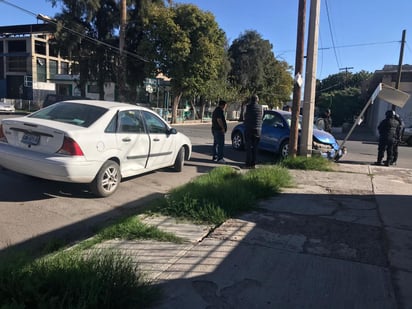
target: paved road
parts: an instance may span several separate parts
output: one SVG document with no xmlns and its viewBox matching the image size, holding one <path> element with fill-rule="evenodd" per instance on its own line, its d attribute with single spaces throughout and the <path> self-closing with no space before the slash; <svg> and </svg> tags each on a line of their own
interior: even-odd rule
<svg viewBox="0 0 412 309">
<path fill-rule="evenodd" d="M 62 237 L 73 240 L 92 235 L 95 226 L 105 224 L 122 214 L 136 208 L 141 208 L 148 204 L 148 200 L 164 194 L 173 187 L 180 185 L 199 175 L 207 172 L 216 165 L 210 161 L 211 155 L 211 136 L 209 123 L 200 125 L 177 125 L 178 129 L 192 138 L 193 146 L 193 156 L 191 161 L 187 163 L 183 173 L 175 173 L 168 169 L 125 180 L 116 194 L 107 198 L 101 199 L 95 198 L 87 191 L 87 187 L 79 185 L 60 183 L 37 179 L 0 169 L 0 251 L 5 248 L 20 245 L 27 245 Z M 227 135 L 225 155 L 229 162 L 241 165 L 244 159 L 244 152 L 231 150 L 229 134 Z M 358 160 L 367 164 L 374 160 L 366 154 L 366 160 L 351 152 L 345 160 Z M 276 159 L 272 154 L 260 153 L 260 160 L 266 162 L 272 162 Z M 410 151 L 408 156 L 412 159 L 412 147 L 403 147 L 401 151 Z M 375 145 L 366 144 L 371 152 L 376 149 Z M 232 127 L 238 123 L 233 121 L 229 126 L 229 133 Z M 406 157 L 407 153 L 401 153 L 401 157 Z"/>
</svg>

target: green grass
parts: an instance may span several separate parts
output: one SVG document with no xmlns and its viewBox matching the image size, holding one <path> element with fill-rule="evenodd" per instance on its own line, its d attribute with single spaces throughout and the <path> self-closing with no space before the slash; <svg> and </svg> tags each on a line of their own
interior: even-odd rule
<svg viewBox="0 0 412 309">
<path fill-rule="evenodd" d="M 135 266 L 130 259 L 108 251 L 93 252 L 86 255 L 81 250 L 70 250 L 61 252 L 55 255 L 32 260 L 23 256 L 12 256 L 9 260 L 3 259 L 0 265 L 0 308 L 146 308 L 158 299 L 160 292 L 139 276 Z"/>
<path fill-rule="evenodd" d="M 82 242 L 78 245 L 83 248 L 89 248 L 94 245 L 102 242 L 106 240 L 115 239 L 131 240 L 138 239 L 150 239 L 160 241 L 165 241 L 177 243 L 182 243 L 184 240 L 171 233 L 165 232 L 160 230 L 156 227 L 145 224 L 140 221 L 136 215 L 120 219 L 113 224 L 109 226 L 98 231 L 96 235 L 91 239 Z"/>
<path fill-rule="evenodd" d="M 333 171 L 335 163 L 322 157 L 318 156 L 308 157 L 299 156 L 295 157 L 289 157 L 283 160 L 279 163 L 286 168 L 293 169 L 307 170 L 328 171 Z"/>
<path fill-rule="evenodd" d="M 252 209 L 256 206 L 257 200 L 269 197 L 279 193 L 281 188 L 292 185 L 292 178 L 285 168 L 278 166 L 270 166 L 268 165 L 257 169 L 251 170 L 244 174 L 232 168 L 227 166 L 216 168 L 207 174 L 203 175 L 188 183 L 180 187 L 173 189 L 164 201 L 160 204 L 159 211 L 163 214 L 175 217 L 188 219 L 197 222 L 216 224 L 220 224 L 232 216 L 240 212 Z"/>
</svg>

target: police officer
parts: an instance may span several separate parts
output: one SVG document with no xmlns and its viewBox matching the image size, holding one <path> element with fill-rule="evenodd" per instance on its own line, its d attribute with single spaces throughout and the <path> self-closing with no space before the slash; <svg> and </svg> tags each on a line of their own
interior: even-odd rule
<svg viewBox="0 0 412 309">
<path fill-rule="evenodd" d="M 404 127 L 404 123 L 399 114 L 395 114 L 395 120 L 397 120 L 399 124 L 396 130 L 395 139 L 393 147 L 393 157 L 391 163 L 391 165 L 396 165 L 396 164 L 398 157 L 398 147 L 402 140 L 402 138 Z"/>
<path fill-rule="evenodd" d="M 381 121 L 378 127 L 379 135 L 379 140 L 377 161 L 374 163 L 377 165 L 382 165 L 382 161 L 386 150 L 387 156 L 387 160 L 384 162 L 386 166 L 389 166 L 393 159 L 393 147 L 396 137 L 396 132 L 399 126 L 399 122 L 395 118 L 395 112 L 392 110 L 388 110 L 385 114 L 385 119 Z"/>
</svg>

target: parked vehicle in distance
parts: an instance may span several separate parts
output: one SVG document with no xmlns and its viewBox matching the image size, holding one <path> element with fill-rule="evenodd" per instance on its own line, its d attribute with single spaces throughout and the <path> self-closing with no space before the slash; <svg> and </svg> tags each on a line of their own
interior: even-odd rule
<svg viewBox="0 0 412 309">
<path fill-rule="evenodd" d="M 408 146 L 412 146 L 412 126 L 411 126 L 404 128 L 402 136 L 402 142 L 406 143 Z"/>
<path fill-rule="evenodd" d="M 23 117 L 4 119 L 0 126 L 0 165 L 7 169 L 24 174 L 55 181 L 82 183 L 88 183 L 92 192 L 99 197 L 109 196 L 116 191 L 122 178 L 133 176 L 166 167 L 172 167 L 179 173 L 183 168 L 185 160 L 190 160 L 192 148 L 190 139 L 173 128 L 154 112 L 146 108 L 124 103 L 93 100 L 77 100 L 60 102 Z"/>
<path fill-rule="evenodd" d="M 291 119 L 292 115 L 289 111 L 275 110 L 264 110 L 263 114 L 262 129 L 261 137 L 258 146 L 259 149 L 279 154 L 281 158 L 286 158 L 289 153 L 289 142 Z M 334 136 L 326 131 L 320 130 L 314 125 L 313 130 L 313 137 L 312 152 L 328 159 L 334 160 L 338 160 L 343 156 L 346 151 L 346 148 L 340 148 Z M 244 133 L 245 129 L 243 122 L 234 127 L 231 133 L 232 147 L 238 150 L 244 149 L 245 135 Z M 301 123 L 302 119 L 299 115 L 299 131 L 301 128 Z"/>
<path fill-rule="evenodd" d="M 89 100 L 89 98 L 80 96 L 61 95 L 55 94 L 47 94 L 43 102 L 42 107 L 42 108 L 47 107 L 58 102 L 72 100 Z"/>
<path fill-rule="evenodd" d="M 14 104 L 10 103 L 5 103 L 7 102 L 0 101 L 0 112 L 15 112 L 15 109 Z"/>
</svg>

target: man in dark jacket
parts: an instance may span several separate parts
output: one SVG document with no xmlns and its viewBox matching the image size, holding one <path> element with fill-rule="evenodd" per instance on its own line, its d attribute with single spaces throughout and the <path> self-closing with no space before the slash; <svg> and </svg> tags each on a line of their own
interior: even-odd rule
<svg viewBox="0 0 412 309">
<path fill-rule="evenodd" d="M 393 159 L 393 147 L 396 137 L 396 133 L 399 126 L 399 122 L 395 118 L 395 112 L 392 110 L 388 110 L 385 114 L 386 118 L 380 122 L 378 128 L 379 134 L 379 138 L 378 153 L 376 165 L 381 165 L 386 150 L 387 155 L 387 159 L 384 165 L 389 166 Z"/>
<path fill-rule="evenodd" d="M 215 109 L 212 114 L 212 123 L 213 145 L 213 149 L 212 160 L 221 163 L 225 163 L 224 156 L 223 158 L 224 152 L 225 134 L 227 130 L 227 124 L 224 113 L 227 104 L 225 100 L 220 100 L 217 107 Z"/>
<path fill-rule="evenodd" d="M 244 118 L 245 132 L 246 161 L 246 168 L 255 168 L 257 152 L 257 148 L 260 138 L 261 134 L 262 120 L 262 108 L 259 104 L 259 97 L 255 94 L 252 95 L 250 103 L 246 107 Z"/>
<path fill-rule="evenodd" d="M 404 127 L 404 123 L 399 114 L 395 114 L 395 120 L 397 120 L 399 124 L 399 125 L 396 130 L 395 139 L 393 147 L 393 155 L 392 162 L 389 164 L 393 165 L 396 165 L 398 157 L 398 147 L 402 140 L 402 138 Z"/>
</svg>

